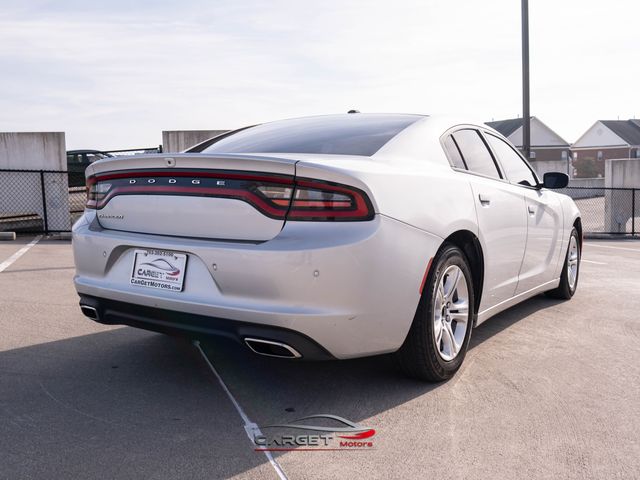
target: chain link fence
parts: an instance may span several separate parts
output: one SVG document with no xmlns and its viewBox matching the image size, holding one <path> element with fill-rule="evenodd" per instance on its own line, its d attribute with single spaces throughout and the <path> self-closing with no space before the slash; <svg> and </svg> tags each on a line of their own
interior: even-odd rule
<svg viewBox="0 0 640 480">
<path fill-rule="evenodd" d="M 10 231 L 34 233 L 68 232 L 75 221 L 83 214 L 86 199 L 86 188 L 84 184 L 84 173 L 80 172 L 34 170 L 0 170 L 0 231 Z M 640 235 L 640 188 L 568 187 L 558 191 L 573 198 L 581 212 L 584 233 L 588 235 Z"/>
<path fill-rule="evenodd" d="M 0 170 L 0 231 L 9 231 L 35 233 L 69 232 L 73 223 L 82 214 L 86 200 L 86 188 L 84 184 L 84 174 L 80 172 L 70 173 L 65 171 L 27 170 Z M 69 183 L 77 185 L 74 180 L 83 186 L 69 187 Z"/>
<path fill-rule="evenodd" d="M 630 188 L 582 187 L 568 187 L 558 191 L 573 198 L 581 213 L 584 234 L 595 235 L 638 235 L 640 231 L 640 189 Z"/>
</svg>

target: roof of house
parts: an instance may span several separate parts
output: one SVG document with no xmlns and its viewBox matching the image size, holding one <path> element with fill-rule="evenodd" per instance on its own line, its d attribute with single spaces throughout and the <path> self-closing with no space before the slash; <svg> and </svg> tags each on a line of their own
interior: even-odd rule
<svg viewBox="0 0 640 480">
<path fill-rule="evenodd" d="M 564 148 L 569 146 L 569 143 L 565 140 L 557 133 L 535 116 L 530 116 L 532 147 L 545 147 Z M 521 129 L 523 126 L 523 118 L 515 118 L 496 121 L 486 122 L 486 125 L 493 128 L 512 141 L 518 146 L 522 144 L 522 134 Z"/>
<path fill-rule="evenodd" d="M 640 145 L 640 120 L 633 119 L 631 120 L 601 120 L 602 125 L 603 124 L 630 145 Z"/>
<path fill-rule="evenodd" d="M 510 136 L 514 132 L 523 125 L 523 118 L 516 118 L 514 119 L 510 119 L 488 122 L 485 124 L 496 130 L 506 137 Z"/>
</svg>

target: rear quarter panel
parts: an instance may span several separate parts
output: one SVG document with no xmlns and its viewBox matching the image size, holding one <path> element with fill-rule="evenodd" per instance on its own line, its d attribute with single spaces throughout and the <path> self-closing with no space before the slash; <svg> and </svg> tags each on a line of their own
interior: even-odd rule
<svg viewBox="0 0 640 480">
<path fill-rule="evenodd" d="M 458 230 L 468 230 L 477 235 L 477 220 L 471 187 L 467 176 L 453 171 L 448 165 L 443 167 L 429 162 L 399 161 L 397 165 L 386 163 L 377 163 L 373 160 L 346 160 L 339 162 L 328 162 L 321 165 L 303 161 L 296 165 L 296 175 L 300 177 L 308 177 L 349 184 L 358 187 L 370 196 L 376 212 L 408 224 L 443 239 Z"/>
</svg>

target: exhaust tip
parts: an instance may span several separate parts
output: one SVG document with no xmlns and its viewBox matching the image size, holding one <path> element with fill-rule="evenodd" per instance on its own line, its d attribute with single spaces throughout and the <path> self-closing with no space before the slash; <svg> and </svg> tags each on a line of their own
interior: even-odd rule
<svg viewBox="0 0 640 480">
<path fill-rule="evenodd" d="M 96 308 L 88 305 L 80 305 L 81 310 L 85 316 L 94 320 L 99 320 L 99 316 L 98 312 Z"/>
<path fill-rule="evenodd" d="M 261 355 L 282 358 L 301 358 L 302 356 L 296 349 L 284 343 L 260 339 L 254 338 L 245 338 L 244 341 L 247 346 L 255 353 Z"/>
</svg>

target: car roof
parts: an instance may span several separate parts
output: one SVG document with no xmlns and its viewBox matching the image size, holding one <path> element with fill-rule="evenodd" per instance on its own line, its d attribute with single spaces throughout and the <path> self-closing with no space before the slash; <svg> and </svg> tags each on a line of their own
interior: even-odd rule
<svg viewBox="0 0 640 480">
<path fill-rule="evenodd" d="M 438 114 L 425 116 L 420 120 L 409 126 L 398 134 L 371 157 L 380 161 L 389 161 L 396 162 L 401 159 L 405 159 L 409 161 L 428 162 L 443 165 L 448 165 L 440 142 L 443 134 L 452 128 L 463 127 L 477 128 L 494 132 L 501 136 L 498 132 L 487 126 L 479 119 L 468 116 L 463 116 Z"/>
<path fill-rule="evenodd" d="M 467 126 L 491 131 L 501 136 L 498 132 L 484 124 L 482 120 L 467 116 L 444 115 L 440 114 L 434 115 L 398 113 L 344 113 L 301 117 L 267 122 L 260 125 L 277 124 L 284 125 L 288 124 L 295 125 L 298 121 L 302 122 L 315 119 L 330 123 L 335 120 L 338 124 L 346 117 L 356 122 L 360 119 L 370 121 L 375 118 L 386 119 L 415 117 L 415 120 L 392 137 L 377 151 L 369 157 L 362 157 L 383 161 L 387 160 L 396 162 L 401 158 L 417 161 L 431 160 L 437 163 L 443 163 L 445 159 L 440 142 L 441 135 L 451 128 L 458 126 Z M 279 152 L 290 156 L 296 153 Z M 210 139 L 198 145 L 208 144 Z M 196 148 L 192 146 L 186 153 Z M 228 136 L 224 134 L 220 137 Z"/>
</svg>

